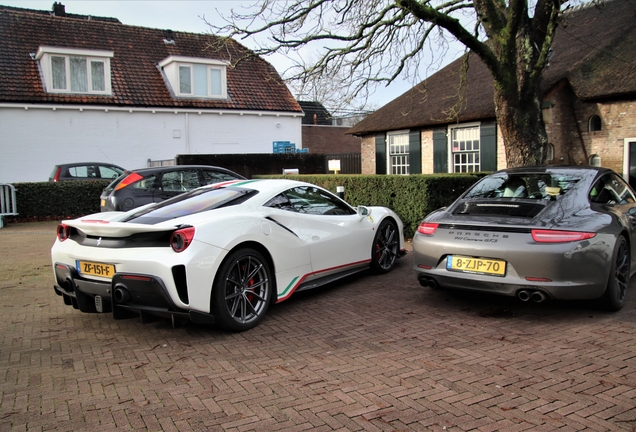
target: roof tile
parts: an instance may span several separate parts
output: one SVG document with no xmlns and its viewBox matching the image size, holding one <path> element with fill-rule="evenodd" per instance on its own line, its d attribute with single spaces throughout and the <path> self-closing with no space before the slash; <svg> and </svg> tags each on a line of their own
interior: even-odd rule
<svg viewBox="0 0 636 432">
<path fill-rule="evenodd" d="M 228 100 L 185 99 L 173 98 L 156 63 L 171 55 L 230 60 L 248 56 L 252 52 L 238 42 L 231 40 L 222 49 L 214 48 L 214 43 L 223 40 L 216 35 L 172 32 L 174 44 L 165 44 L 166 30 L 124 25 L 113 19 L 88 19 L 82 16 L 60 17 L 38 11 L 0 6 L 0 59 L 0 101 L 23 103 L 48 103 L 91 104 L 123 106 L 278 111 L 302 112 L 300 107 L 274 68 L 262 58 L 251 57 L 227 69 Z M 30 55 L 38 50 L 38 46 L 108 50 L 115 51 L 111 63 L 112 96 L 94 96 L 45 93 L 37 63 Z"/>
</svg>

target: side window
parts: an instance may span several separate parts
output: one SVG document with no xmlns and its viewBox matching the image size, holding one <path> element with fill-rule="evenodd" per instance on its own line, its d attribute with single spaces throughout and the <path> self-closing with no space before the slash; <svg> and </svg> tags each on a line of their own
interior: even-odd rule
<svg viewBox="0 0 636 432">
<path fill-rule="evenodd" d="M 152 190 L 155 186 L 156 180 L 157 182 L 157 176 L 155 175 L 151 175 L 153 176 L 146 177 L 136 182 L 131 185 L 134 189 L 148 191 Z"/>
<path fill-rule="evenodd" d="M 233 180 L 238 179 L 234 176 L 224 172 L 220 172 L 210 171 L 203 170 L 202 172 L 205 184 L 211 184 L 216 183 Z"/>
<path fill-rule="evenodd" d="M 69 176 L 72 177 L 81 178 L 94 177 L 94 167 L 90 166 L 77 166 L 75 167 L 70 167 L 69 170 Z"/>
<path fill-rule="evenodd" d="M 352 209 L 334 196 L 326 192 L 314 187 L 303 186 L 291 189 L 285 193 L 296 212 L 317 215 L 347 215 L 356 213 Z"/>
<path fill-rule="evenodd" d="M 113 179 L 117 178 L 120 174 L 120 173 L 112 168 L 105 166 L 98 166 L 99 171 L 100 173 L 100 177 L 104 179 Z"/>
<path fill-rule="evenodd" d="M 286 194 L 282 193 L 273 198 L 263 205 L 266 207 L 276 208 L 278 209 L 290 211 L 296 211 L 296 210 L 289 199 Z"/>
<path fill-rule="evenodd" d="M 200 186 L 197 171 L 195 170 L 183 170 L 164 173 L 161 182 L 161 189 L 165 192 L 183 192 L 194 189 Z"/>
<path fill-rule="evenodd" d="M 599 179 L 590 190 L 589 198 L 591 202 L 600 204 L 609 205 L 634 203 L 636 201 L 633 194 L 623 179 L 614 174 L 608 174 Z"/>
</svg>

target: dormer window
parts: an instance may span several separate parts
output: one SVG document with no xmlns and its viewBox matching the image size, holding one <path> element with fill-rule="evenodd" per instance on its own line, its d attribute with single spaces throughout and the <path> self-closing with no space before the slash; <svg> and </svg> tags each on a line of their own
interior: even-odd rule
<svg viewBox="0 0 636 432">
<path fill-rule="evenodd" d="M 65 93 L 107 95 L 112 94 L 110 67 L 110 59 L 114 56 L 114 51 L 91 50 L 40 46 L 35 57 L 40 62 L 46 91 L 50 93 Z"/>
<path fill-rule="evenodd" d="M 204 98 L 227 99 L 226 70 L 228 63 L 223 61 L 209 59 L 174 56 L 170 56 L 158 64 L 163 70 L 167 79 L 171 86 L 175 96 L 183 98 Z"/>
</svg>

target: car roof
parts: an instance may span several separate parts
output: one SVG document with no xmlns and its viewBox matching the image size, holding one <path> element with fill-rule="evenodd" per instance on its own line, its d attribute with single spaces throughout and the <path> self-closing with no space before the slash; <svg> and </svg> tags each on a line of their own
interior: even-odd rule
<svg viewBox="0 0 636 432">
<path fill-rule="evenodd" d="M 295 180 L 287 179 L 278 179 L 263 179 L 241 180 L 233 180 L 210 185 L 202 187 L 220 188 L 221 187 L 233 187 L 250 189 L 259 191 L 260 192 L 271 192 L 282 191 L 293 187 L 306 186 L 321 188 L 318 186 L 313 184 Z"/>
<path fill-rule="evenodd" d="M 231 173 L 244 178 L 244 177 L 239 174 L 232 171 L 226 168 L 216 166 L 204 165 L 171 165 L 167 166 L 151 167 L 144 168 L 125 170 L 128 172 L 135 172 L 141 174 L 148 174 L 161 173 L 166 171 L 170 171 L 190 169 L 200 169 L 218 171 Z"/>
<path fill-rule="evenodd" d="M 615 171 L 605 167 L 569 165 L 542 165 L 538 166 L 531 166 L 502 169 L 492 174 L 507 173 L 536 173 L 560 171 L 587 172 L 605 173 L 606 172 L 613 172 Z"/>
<path fill-rule="evenodd" d="M 59 167 L 63 167 L 61 166 L 70 167 L 75 166 L 94 165 L 113 166 L 118 168 L 125 169 L 113 163 L 107 162 L 75 162 L 73 163 L 65 163 L 57 164 L 54 166 Z"/>
</svg>

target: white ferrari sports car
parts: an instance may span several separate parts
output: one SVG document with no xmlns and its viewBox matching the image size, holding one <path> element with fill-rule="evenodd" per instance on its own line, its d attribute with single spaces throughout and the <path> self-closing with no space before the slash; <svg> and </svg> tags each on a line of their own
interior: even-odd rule
<svg viewBox="0 0 636 432">
<path fill-rule="evenodd" d="M 315 185 L 291 180 L 239 180 L 205 186 L 160 203 L 152 204 L 125 212 L 104 212 L 60 223 L 51 253 L 55 280 L 55 292 L 63 297 L 65 303 L 83 312 L 112 313 L 115 319 L 141 316 L 142 323 L 156 316 L 178 319 L 186 318 L 196 323 L 214 323 L 230 331 L 243 331 L 256 326 L 263 318 L 271 302 L 282 302 L 295 292 L 317 287 L 369 268 L 379 273 L 386 273 L 394 267 L 396 259 L 405 254 L 402 221 L 392 210 L 382 207 L 352 207 L 337 196 Z"/>
</svg>

